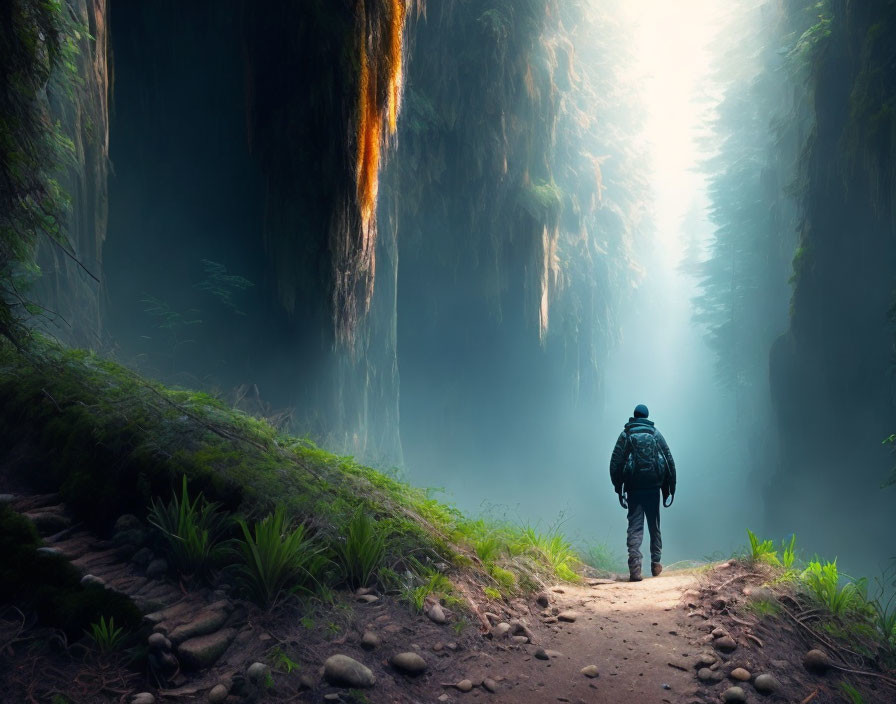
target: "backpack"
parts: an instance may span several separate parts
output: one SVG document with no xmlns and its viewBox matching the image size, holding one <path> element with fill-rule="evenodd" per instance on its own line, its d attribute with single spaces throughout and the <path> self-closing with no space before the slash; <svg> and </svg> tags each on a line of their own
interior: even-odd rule
<svg viewBox="0 0 896 704">
<path fill-rule="evenodd" d="M 634 487 L 644 487 L 653 484 L 661 484 L 666 481 L 667 464 L 664 456 L 658 445 L 655 428 L 647 426 L 637 426 L 627 431 L 627 435 L 630 451 L 627 458 L 624 473 L 624 480 L 626 485 Z"/>
</svg>

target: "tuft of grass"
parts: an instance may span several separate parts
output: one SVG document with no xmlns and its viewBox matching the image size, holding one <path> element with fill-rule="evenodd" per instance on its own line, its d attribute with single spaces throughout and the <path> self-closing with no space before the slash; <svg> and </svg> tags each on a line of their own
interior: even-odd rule
<svg viewBox="0 0 896 704">
<path fill-rule="evenodd" d="M 836 559 L 832 562 L 821 562 L 817 560 L 811 561 L 801 575 L 801 580 L 811 595 L 833 615 L 840 616 L 851 611 L 859 610 L 867 604 L 865 596 L 865 580 L 849 581 L 841 585 Z"/>
<path fill-rule="evenodd" d="M 484 594 L 490 599 L 495 600 L 502 600 L 503 596 L 500 590 L 490 587 L 483 587 Z"/>
<path fill-rule="evenodd" d="M 780 563 L 786 570 L 790 570 L 793 568 L 795 561 L 795 534 L 792 534 L 789 542 L 787 541 L 782 541 Z"/>
<path fill-rule="evenodd" d="M 595 543 L 589 545 L 579 552 L 578 559 L 585 564 L 604 572 L 612 573 L 625 571 L 626 567 L 624 561 L 619 555 L 615 553 L 604 543 Z"/>
<path fill-rule="evenodd" d="M 269 651 L 268 656 L 269 657 L 273 668 L 285 672 L 287 675 L 301 668 L 301 665 L 290 658 L 286 651 L 277 645 Z"/>
<path fill-rule="evenodd" d="M 749 529 L 747 529 L 748 536 L 750 544 L 750 551 L 749 558 L 752 563 L 763 562 L 767 564 L 777 565 L 781 564 L 772 540 L 761 540 Z"/>
<path fill-rule="evenodd" d="M 853 686 L 844 680 L 839 683 L 839 688 L 846 696 L 851 704 L 865 704 L 865 701 L 860 692 Z"/>
<path fill-rule="evenodd" d="M 230 525 L 229 516 L 222 511 L 218 503 L 207 501 L 201 491 L 192 501 L 189 495 L 186 475 L 182 479 L 181 495 L 173 494 L 171 501 L 165 503 L 152 498 L 147 521 L 159 530 L 167 544 L 168 556 L 174 568 L 182 574 L 193 574 L 204 576 L 223 556 L 223 540 Z"/>
<path fill-rule="evenodd" d="M 305 526 L 301 524 L 290 530 L 284 506 L 278 506 L 274 512 L 255 524 L 252 532 L 244 519 L 238 521 L 243 537 L 235 543 L 239 561 L 237 565 L 238 580 L 245 593 L 261 607 L 266 608 L 275 604 L 284 593 L 294 593 L 299 590 L 312 591 L 317 583 L 327 564 L 324 547 L 308 534 Z"/>
<path fill-rule="evenodd" d="M 455 589 L 450 580 L 443 574 L 431 568 L 425 568 L 422 574 L 415 579 L 410 580 L 402 587 L 400 598 L 408 603 L 418 612 L 422 611 L 427 597 L 434 595 L 442 596 L 450 594 Z M 419 584 L 415 584 L 417 578 L 423 581 Z"/>
<path fill-rule="evenodd" d="M 768 599 L 752 599 L 745 604 L 745 609 L 761 617 L 773 617 L 778 615 L 781 610 L 780 606 L 777 601 Z"/>
<path fill-rule="evenodd" d="M 92 642 L 99 652 L 104 654 L 116 651 L 120 649 L 124 641 L 125 635 L 125 631 L 123 627 L 115 627 L 114 622 L 114 617 L 110 617 L 107 622 L 104 616 L 100 616 L 99 620 L 90 624 L 90 631 L 85 631 L 85 633 Z"/>
<path fill-rule="evenodd" d="M 335 551 L 345 580 L 352 587 L 365 587 L 375 578 L 385 559 L 387 537 L 386 533 L 378 523 L 368 515 L 363 506 L 359 506 L 348 524 L 344 541 L 336 543 Z"/>
</svg>

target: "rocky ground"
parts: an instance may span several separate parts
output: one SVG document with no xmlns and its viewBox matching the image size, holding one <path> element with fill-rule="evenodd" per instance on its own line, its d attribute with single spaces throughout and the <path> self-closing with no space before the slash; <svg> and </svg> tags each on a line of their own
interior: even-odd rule
<svg viewBox="0 0 896 704">
<path fill-rule="evenodd" d="M 862 689 L 866 702 L 896 702 L 896 691 L 880 673 L 854 675 L 835 644 L 818 637 L 797 619 L 761 617 L 749 610 L 750 599 L 778 599 L 787 614 L 787 596 L 761 586 L 768 576 L 731 561 L 701 571 L 671 572 L 637 583 L 598 579 L 550 587 L 528 598 L 474 604 L 478 613 L 429 601 L 421 614 L 396 597 L 368 590 L 338 593 L 328 603 L 285 605 L 266 613 L 234 597 L 224 581 L 210 587 L 171 582 L 164 559 L 151 551 L 147 527 L 133 516 L 121 516 L 110 539 L 101 539 L 74 523 L 55 495 L 3 495 L 1 500 L 30 518 L 45 537 L 46 551 L 62 553 L 83 573 L 83 579 L 129 595 L 144 614 L 145 628 L 131 663 L 121 654 L 102 655 L 33 626 L 24 616 L 5 608 L 0 625 L 0 689 L 3 702 L 116 702 L 130 704 L 185 701 L 241 703 L 258 701 L 427 702 L 491 701 L 495 703 L 576 702 L 844 702 L 838 683 L 845 677 Z"/>
</svg>

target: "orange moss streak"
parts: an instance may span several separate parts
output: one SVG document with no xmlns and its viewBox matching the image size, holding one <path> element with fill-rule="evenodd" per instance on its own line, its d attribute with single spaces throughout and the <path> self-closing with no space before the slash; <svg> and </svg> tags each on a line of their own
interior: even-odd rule
<svg viewBox="0 0 896 704">
<path fill-rule="evenodd" d="M 382 39 L 377 28 L 372 30 L 368 25 L 365 3 L 360 1 L 360 68 L 358 98 L 357 150 L 356 181 L 363 228 L 366 232 L 375 212 L 378 187 L 378 174 L 380 166 L 382 146 L 385 140 L 384 127 L 388 127 L 388 135 L 396 132 L 403 80 L 403 70 L 402 61 L 406 7 L 405 0 L 385 0 L 389 6 Z M 379 103 L 380 89 L 385 84 L 385 103 Z M 383 70 L 387 75 L 380 75 Z"/>
</svg>

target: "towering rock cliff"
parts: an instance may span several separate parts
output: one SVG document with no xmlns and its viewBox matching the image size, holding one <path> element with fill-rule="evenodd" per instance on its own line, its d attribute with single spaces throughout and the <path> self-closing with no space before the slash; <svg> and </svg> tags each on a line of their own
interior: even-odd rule
<svg viewBox="0 0 896 704">
<path fill-rule="evenodd" d="M 781 459 L 767 495 L 771 514 L 797 521 L 820 508 L 834 507 L 858 518 L 857 533 L 888 529 L 889 496 L 877 490 L 887 473 L 890 461 L 881 442 L 895 427 L 893 375 L 893 310 L 896 279 L 896 110 L 896 65 L 892 46 L 896 45 L 896 4 L 882 1 L 857 3 L 836 0 L 806 34 L 814 43 L 810 81 L 816 127 L 807 142 L 799 191 L 802 219 L 794 265 L 794 288 L 789 332 L 777 342 L 771 357 L 771 380 L 781 437 Z M 833 550 L 845 549 L 844 533 L 831 528 L 829 535 L 820 535 Z M 884 560 L 887 555 L 869 555 L 872 560 Z"/>
</svg>

